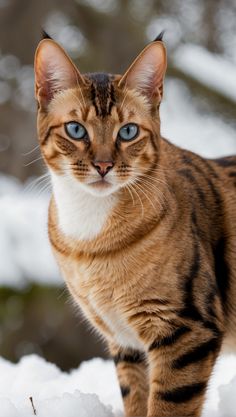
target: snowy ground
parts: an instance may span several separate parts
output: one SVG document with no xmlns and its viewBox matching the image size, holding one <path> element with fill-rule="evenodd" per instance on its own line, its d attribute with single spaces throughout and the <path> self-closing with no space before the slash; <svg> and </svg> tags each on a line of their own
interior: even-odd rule
<svg viewBox="0 0 236 417">
<path fill-rule="evenodd" d="M 73 370 L 69 373 L 62 372 L 54 365 L 35 355 L 22 357 L 19 363 L 15 365 L 0 358 L 0 417 L 33 417 L 33 409 L 29 398 L 32 397 L 38 417 L 123 417 L 123 410 L 121 397 L 115 373 L 115 368 L 112 362 L 96 359 L 84 363 L 77 369 Z M 229 356 L 220 359 L 213 376 L 211 386 L 208 392 L 203 417 L 235 417 L 236 403 L 235 393 L 236 387 L 236 358 Z"/>
</svg>

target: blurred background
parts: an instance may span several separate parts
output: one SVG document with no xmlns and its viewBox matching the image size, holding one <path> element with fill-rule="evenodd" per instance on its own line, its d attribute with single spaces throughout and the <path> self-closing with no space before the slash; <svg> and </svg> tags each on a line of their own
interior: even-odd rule
<svg viewBox="0 0 236 417">
<path fill-rule="evenodd" d="M 106 356 L 105 348 L 92 333 L 71 302 L 51 254 L 47 236 L 47 209 L 50 193 L 50 182 L 38 148 L 36 130 L 36 109 L 33 84 L 34 79 L 33 68 L 34 51 L 41 37 L 42 27 L 67 50 L 82 72 L 102 71 L 122 73 L 146 44 L 155 38 L 160 31 L 165 30 L 164 39 L 168 48 L 169 62 L 163 103 L 161 107 L 162 134 L 174 143 L 208 157 L 216 157 L 236 153 L 236 0 L 185 0 L 150 0 L 145 2 L 141 0 L 0 0 L 0 355 L 15 362 L 22 356 L 34 352 L 57 364 L 63 369 L 69 369 L 76 366 L 83 360 L 96 356 Z"/>
</svg>

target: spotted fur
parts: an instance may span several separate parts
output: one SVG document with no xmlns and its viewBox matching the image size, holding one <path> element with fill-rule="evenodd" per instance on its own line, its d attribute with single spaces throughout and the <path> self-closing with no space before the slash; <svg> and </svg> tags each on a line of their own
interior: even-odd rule
<svg viewBox="0 0 236 417">
<path fill-rule="evenodd" d="M 208 160 L 173 145 L 160 136 L 159 106 L 162 97 L 166 58 L 163 42 L 158 38 L 144 50 L 123 76 L 104 74 L 80 74 L 61 48 L 48 38 L 40 43 L 35 60 L 36 82 L 36 96 L 39 104 L 38 131 L 42 154 L 52 174 L 53 192 L 49 210 L 49 237 L 57 260 L 70 292 L 85 315 L 107 341 L 116 366 L 127 416 L 170 417 L 200 417 L 209 379 L 218 354 L 224 348 L 235 349 L 236 325 L 236 157 Z M 68 121 L 79 121 L 87 128 L 87 136 L 82 140 L 76 141 L 67 136 L 64 126 Z M 134 140 L 127 142 L 120 140 L 118 132 L 121 127 L 130 122 L 139 125 L 139 134 Z M 103 180 L 94 167 L 95 161 L 112 161 L 113 167 Z"/>
</svg>

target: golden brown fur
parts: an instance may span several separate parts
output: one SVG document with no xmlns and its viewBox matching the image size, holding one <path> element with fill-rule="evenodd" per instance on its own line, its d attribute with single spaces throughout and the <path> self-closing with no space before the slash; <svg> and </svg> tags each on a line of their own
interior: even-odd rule
<svg viewBox="0 0 236 417">
<path fill-rule="evenodd" d="M 158 53 L 165 50 L 161 41 L 146 48 L 123 77 L 112 77 L 105 74 L 77 76 L 77 85 L 64 87 L 53 93 L 53 98 L 40 93 L 40 81 L 43 87 L 40 51 L 48 46 L 53 47 L 56 54 L 59 47 L 52 41 L 43 41 L 36 56 L 36 94 L 39 102 L 38 129 L 42 153 L 51 171 L 57 174 L 59 179 L 68 174 L 78 182 L 87 184 L 96 175 L 91 170 L 91 161 L 116 161 L 112 171 L 115 176 L 115 200 L 103 226 L 96 236 L 82 239 L 67 235 L 61 229 L 59 217 L 59 202 L 53 193 L 49 213 L 49 236 L 57 260 L 70 292 L 81 308 L 84 314 L 107 341 L 116 364 L 127 416 L 169 417 L 200 416 L 208 381 L 217 356 L 224 344 L 233 347 L 236 337 L 236 192 L 236 156 L 217 160 L 206 160 L 192 153 L 179 148 L 160 137 L 159 107 L 166 63 L 164 54 L 157 76 L 152 79 L 152 94 L 135 88 L 140 64 L 149 52 Z M 77 120 L 85 125 L 91 141 L 73 141 L 65 135 L 64 124 L 71 120 Z M 132 141 L 116 143 L 116 136 L 120 126 L 130 122 L 140 125 L 140 135 Z M 100 199 L 109 198 L 109 186 L 99 183 L 94 194 L 105 193 Z"/>
</svg>

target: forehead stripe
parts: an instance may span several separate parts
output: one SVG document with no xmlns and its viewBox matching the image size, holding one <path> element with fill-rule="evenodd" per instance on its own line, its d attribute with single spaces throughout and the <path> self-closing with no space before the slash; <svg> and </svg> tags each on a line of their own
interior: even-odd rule
<svg viewBox="0 0 236 417">
<path fill-rule="evenodd" d="M 115 93 L 113 84 L 111 82 L 110 85 L 110 100 L 108 108 L 108 113 L 110 116 L 112 108 L 114 105 L 116 101 L 115 97 Z"/>
<path fill-rule="evenodd" d="M 96 102 L 96 90 L 94 85 L 92 82 L 91 87 L 91 100 L 96 112 L 96 115 L 99 116 L 99 109 Z"/>
<path fill-rule="evenodd" d="M 92 81 L 91 88 L 91 99 L 96 111 L 96 115 L 104 118 L 111 113 L 112 108 L 115 102 L 115 94 L 114 87 L 107 74 L 89 74 Z"/>
</svg>

